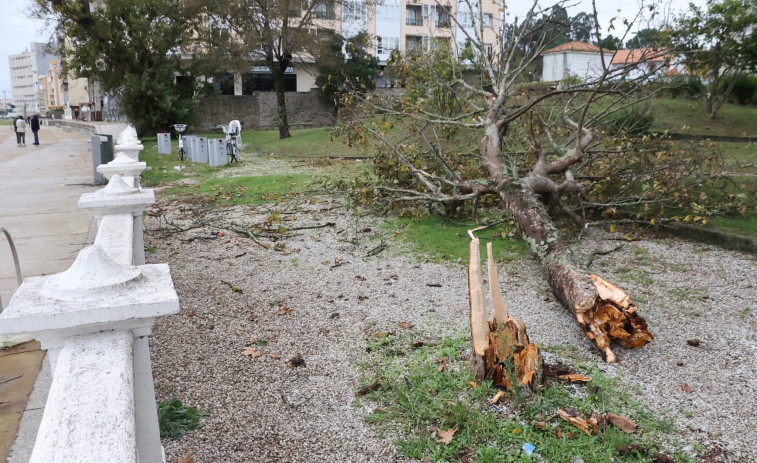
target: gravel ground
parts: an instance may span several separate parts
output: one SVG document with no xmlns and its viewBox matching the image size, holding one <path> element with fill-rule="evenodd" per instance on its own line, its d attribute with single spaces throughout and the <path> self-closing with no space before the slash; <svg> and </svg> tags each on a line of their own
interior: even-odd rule
<svg viewBox="0 0 757 463">
<path fill-rule="evenodd" d="M 383 438 L 361 418 L 365 410 L 354 405 L 366 340 L 377 332 L 399 330 L 398 322 L 412 322 L 415 330 L 428 336 L 457 335 L 468 331 L 467 269 L 424 262 L 393 246 L 371 258 L 364 256 L 388 240 L 387 232 L 370 219 L 351 215 L 335 201 L 291 203 L 285 217 L 287 229 L 333 223 L 325 227 L 290 231 L 287 239 L 275 243 L 261 237 L 260 244 L 229 229 L 266 222 L 271 211 L 241 207 L 205 213 L 200 205 L 165 203 L 166 216 L 148 218 L 146 236 L 149 262 L 169 262 L 182 307 L 179 315 L 158 319 L 150 342 L 158 400 L 175 396 L 207 413 L 202 427 L 178 441 L 163 440 L 169 463 L 191 452 L 196 462 L 403 462 L 389 438 Z M 607 373 L 626 379 L 640 394 L 636 397 L 657 415 L 673 417 L 685 440 L 723 449 L 712 462 L 757 462 L 757 426 L 757 260 L 751 256 L 672 239 L 647 239 L 629 243 L 590 229 L 575 249 L 585 262 L 594 251 L 620 250 L 593 258 L 592 270 L 624 287 L 634 298 L 656 339 L 645 348 L 628 350 L 615 346 L 619 364 L 601 366 Z M 577 355 L 601 365 L 601 358 L 571 317 L 553 298 L 539 263 L 527 258 L 500 267 L 500 279 L 511 314 L 526 321 L 531 340 L 545 346 L 574 346 Z M 290 360 L 300 355 L 305 365 L 292 367 Z M 699 339 L 698 348 L 688 345 L 691 339 Z M 192 229 L 175 234 L 176 227 Z M 211 239 L 219 231 L 226 235 Z"/>
</svg>

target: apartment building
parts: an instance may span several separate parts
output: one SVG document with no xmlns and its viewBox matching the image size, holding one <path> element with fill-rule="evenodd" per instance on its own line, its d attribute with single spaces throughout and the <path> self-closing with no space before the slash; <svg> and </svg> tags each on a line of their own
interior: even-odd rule
<svg viewBox="0 0 757 463">
<path fill-rule="evenodd" d="M 63 83 L 60 77 L 61 73 L 61 59 L 54 59 L 49 64 L 44 76 L 39 77 L 40 98 L 44 107 L 44 111 L 50 112 L 56 110 L 62 110 L 65 106 L 63 100 Z"/>
<path fill-rule="evenodd" d="M 9 56 L 9 64 L 13 97 L 16 107 L 16 111 L 27 116 L 44 110 L 44 101 L 41 97 L 39 83 L 40 73 L 45 74 L 50 62 L 58 57 L 47 52 L 45 43 L 31 43 L 29 48 L 24 52 Z"/>
<path fill-rule="evenodd" d="M 501 21 L 498 2 L 475 0 L 454 0 L 442 3 L 431 0 L 385 0 L 368 4 L 360 0 L 348 0 L 336 1 L 324 0 L 312 9 L 314 18 L 311 30 L 314 40 L 326 40 L 335 32 L 349 38 L 360 32 L 367 32 L 373 40 L 368 51 L 379 59 L 380 67 L 384 67 L 394 50 L 419 54 L 426 53 L 442 43 L 448 44 L 458 53 L 466 47 L 469 42 L 483 42 L 485 50 L 491 52 L 495 49 Z M 253 66 L 248 74 L 219 74 L 215 80 L 224 94 L 249 94 L 254 90 L 273 90 L 272 81 L 267 85 L 261 85 L 269 71 L 266 66 Z M 307 92 L 315 87 L 315 68 L 312 56 L 301 54 L 294 60 L 285 77 L 288 91 Z M 376 81 L 378 87 L 389 87 L 395 84 L 380 71 Z M 478 36 L 481 29 L 483 37 Z"/>
</svg>

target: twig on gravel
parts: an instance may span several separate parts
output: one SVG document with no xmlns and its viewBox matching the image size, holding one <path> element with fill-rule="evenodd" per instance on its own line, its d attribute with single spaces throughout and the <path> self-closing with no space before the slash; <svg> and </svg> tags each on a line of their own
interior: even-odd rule
<svg viewBox="0 0 757 463">
<path fill-rule="evenodd" d="M 244 235 L 251 239 L 252 240 L 257 244 L 261 246 L 263 246 L 263 244 L 259 242 L 254 234 L 247 230 L 245 230 L 240 228 L 236 228 L 230 230 L 233 231 L 233 232 Z M 234 223 L 230 224 L 235 227 L 240 227 L 240 225 Z"/>
<path fill-rule="evenodd" d="M 370 257 L 378 254 L 387 248 L 386 244 L 382 242 L 382 243 L 377 246 L 361 257 Z"/>
<path fill-rule="evenodd" d="M 337 225 L 333 222 L 327 222 L 327 223 L 319 225 L 298 227 L 288 228 L 287 227 L 287 231 L 299 230 L 312 229 L 316 229 L 323 228 Z"/>
<path fill-rule="evenodd" d="M 586 266 L 587 270 L 591 266 L 595 257 L 599 255 L 607 255 L 615 252 L 621 249 L 625 246 L 625 244 L 621 244 L 610 250 L 606 251 L 596 251 L 592 253 L 591 254 L 587 263 Z"/>
</svg>

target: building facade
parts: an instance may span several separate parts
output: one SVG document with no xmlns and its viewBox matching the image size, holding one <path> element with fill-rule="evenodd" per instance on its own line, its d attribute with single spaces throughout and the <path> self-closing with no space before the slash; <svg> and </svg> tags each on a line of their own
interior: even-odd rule
<svg viewBox="0 0 757 463">
<path fill-rule="evenodd" d="M 501 25 L 500 3 L 480 0 L 449 0 L 444 3 L 433 0 L 384 0 L 380 2 L 367 2 L 360 0 L 342 0 L 334 3 L 327 0 L 312 8 L 313 19 L 311 30 L 314 40 L 327 40 L 334 32 L 348 38 L 365 31 L 373 40 L 367 51 L 377 58 L 382 69 L 387 63 L 393 51 L 420 54 L 427 53 L 443 43 L 451 46 L 456 55 L 473 42 L 481 42 L 486 52 L 492 53 L 498 46 L 497 39 Z M 302 54 L 296 58 L 284 77 L 291 83 L 287 87 L 287 91 L 308 92 L 315 88 L 315 69 L 313 56 Z M 248 73 L 228 73 L 214 78 L 222 94 L 253 94 L 248 82 L 271 73 L 263 66 L 253 66 Z M 381 72 L 376 78 L 377 87 L 390 87 L 395 83 Z M 255 86 L 254 90 L 272 90 L 272 83 L 266 87 Z"/>
<path fill-rule="evenodd" d="M 44 108 L 44 104 L 41 98 L 39 81 L 41 76 L 44 76 L 51 61 L 57 59 L 56 55 L 49 54 L 46 50 L 46 44 L 40 43 L 31 43 L 30 48 L 21 53 L 9 56 L 9 64 L 13 97 L 17 112 L 26 115 L 40 113 Z"/>
</svg>

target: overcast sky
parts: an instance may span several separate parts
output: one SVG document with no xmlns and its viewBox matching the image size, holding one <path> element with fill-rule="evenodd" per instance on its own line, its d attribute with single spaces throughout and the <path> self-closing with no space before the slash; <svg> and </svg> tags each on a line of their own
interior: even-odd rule
<svg viewBox="0 0 757 463">
<path fill-rule="evenodd" d="M 43 21 L 28 19 L 28 11 L 31 0 L 1 0 L 0 25 L 0 95 L 2 90 L 7 90 L 9 99 L 11 88 L 8 55 L 17 54 L 26 50 L 31 42 L 46 42 L 50 34 L 45 30 Z M 616 29 L 608 32 L 616 36 L 620 35 L 623 28 L 621 19 L 637 12 L 642 5 L 648 5 L 650 0 L 596 0 L 600 22 L 603 26 L 603 33 L 607 33 L 607 28 L 611 18 L 616 17 L 621 18 L 615 21 Z M 581 11 L 591 12 L 591 0 L 586 0 L 571 2 L 568 11 L 571 16 Z M 657 9 L 666 14 L 678 11 L 687 7 L 689 0 L 672 0 L 667 8 Z M 509 3 L 513 5 L 512 14 L 518 14 L 522 16 L 531 3 L 527 0 L 516 0 Z M 704 5 L 705 0 L 692 0 L 699 5 Z M 541 0 L 542 4 L 549 5 L 554 2 Z M 519 5 L 523 5 L 522 10 L 518 11 Z M 650 13 L 645 9 L 647 18 Z"/>
</svg>

